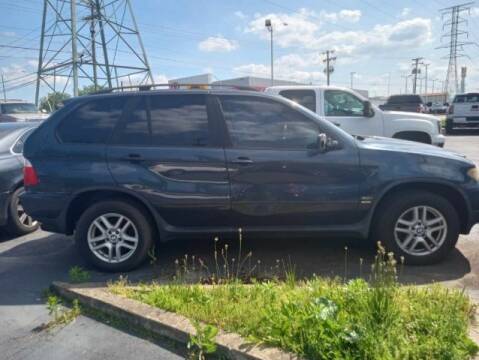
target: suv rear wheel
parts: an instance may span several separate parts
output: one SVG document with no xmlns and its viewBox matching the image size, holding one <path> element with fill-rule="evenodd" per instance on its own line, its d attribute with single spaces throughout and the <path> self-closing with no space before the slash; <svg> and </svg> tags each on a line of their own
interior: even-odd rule
<svg viewBox="0 0 479 360">
<path fill-rule="evenodd" d="M 119 271 L 129 271 L 139 266 L 146 258 L 153 241 L 152 233 L 152 227 L 144 211 L 127 202 L 118 200 L 100 202 L 91 206 L 81 216 L 77 224 L 75 233 L 77 245 L 88 261 L 101 270 L 114 272 Z"/>
<path fill-rule="evenodd" d="M 427 192 L 414 191 L 409 193 L 396 194 L 377 210 L 377 218 L 375 219 L 374 240 L 382 242 L 388 251 L 392 251 L 398 259 L 403 256 L 407 264 L 430 264 L 435 263 L 443 259 L 456 244 L 459 236 L 459 220 L 457 212 L 450 202 L 441 196 Z"/>
</svg>

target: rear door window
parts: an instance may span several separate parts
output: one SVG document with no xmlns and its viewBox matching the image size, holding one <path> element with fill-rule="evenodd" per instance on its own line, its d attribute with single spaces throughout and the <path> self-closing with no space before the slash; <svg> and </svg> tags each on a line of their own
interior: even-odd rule
<svg viewBox="0 0 479 360">
<path fill-rule="evenodd" d="M 98 144 L 105 144 L 110 136 L 112 131 L 116 125 L 122 114 L 125 98 L 121 97 L 111 97 L 92 100 L 78 108 L 64 118 L 58 128 L 57 133 L 58 137 L 65 143 Z"/>
<path fill-rule="evenodd" d="M 115 131 L 112 142 L 113 144 L 122 145 L 147 146 L 151 144 L 151 139 L 147 115 L 146 101 L 146 97 L 142 96 L 133 100 L 133 104 L 125 109 L 126 113 L 123 120 Z"/>
<path fill-rule="evenodd" d="M 170 146 L 185 147 L 208 146 L 210 141 L 208 115 L 206 99 L 206 95 L 202 94 L 195 94 L 167 95 L 150 95 L 150 111 L 152 138 L 152 146 Z"/>
<path fill-rule="evenodd" d="M 289 99 L 305 107 L 314 112 L 316 112 L 316 95 L 314 90 L 301 90 L 283 90 L 279 92 L 280 95 Z"/>
</svg>

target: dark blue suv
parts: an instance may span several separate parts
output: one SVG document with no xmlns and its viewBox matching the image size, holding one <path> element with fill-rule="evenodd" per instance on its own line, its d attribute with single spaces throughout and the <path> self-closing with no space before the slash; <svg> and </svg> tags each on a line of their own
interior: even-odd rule
<svg viewBox="0 0 479 360">
<path fill-rule="evenodd" d="M 299 235 L 310 234 L 355 236 L 382 241 L 389 250 L 413 264 L 437 262 L 455 246 L 459 233 L 467 233 L 479 219 L 479 174 L 474 164 L 462 156 L 427 145 L 391 139 L 353 137 L 310 111 L 286 99 L 253 92 L 210 89 L 206 90 L 164 90 L 134 91 L 87 96 L 73 100 L 43 123 L 28 139 L 25 146 L 25 185 L 27 190 L 21 200 L 27 212 L 41 223 L 45 230 L 66 234 L 74 234 L 80 250 L 91 263 L 104 270 L 125 271 L 141 265 L 154 241 L 167 241 L 176 237 L 233 233 L 239 227 L 249 234 L 262 233 Z"/>
</svg>

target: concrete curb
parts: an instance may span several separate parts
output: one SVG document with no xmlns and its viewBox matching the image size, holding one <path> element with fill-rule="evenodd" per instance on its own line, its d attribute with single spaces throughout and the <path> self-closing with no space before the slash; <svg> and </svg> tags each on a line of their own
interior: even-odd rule
<svg viewBox="0 0 479 360">
<path fill-rule="evenodd" d="M 78 285 L 53 281 L 51 288 L 61 296 L 70 300 L 78 299 L 79 303 L 146 329 L 159 336 L 173 340 L 186 346 L 191 335 L 195 333 L 195 329 L 187 318 L 177 314 L 158 309 L 134 300 L 118 296 L 109 292 L 104 284 L 95 283 Z M 220 351 L 232 359 L 239 360 L 301 360 L 298 356 L 288 353 L 276 348 L 260 345 L 251 344 L 237 334 L 224 332 L 220 330 L 215 340 Z"/>
</svg>

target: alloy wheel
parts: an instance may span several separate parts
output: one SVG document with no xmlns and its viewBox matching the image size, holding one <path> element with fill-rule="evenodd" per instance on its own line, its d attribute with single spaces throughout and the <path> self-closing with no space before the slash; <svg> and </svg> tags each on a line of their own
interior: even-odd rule
<svg viewBox="0 0 479 360">
<path fill-rule="evenodd" d="M 127 216 L 116 213 L 108 213 L 98 217 L 93 221 L 89 227 L 87 235 L 87 240 L 89 248 L 95 256 L 107 263 L 120 263 L 125 261 L 133 255 L 137 248 L 139 243 L 139 233 L 135 225 Z"/>
<path fill-rule="evenodd" d="M 435 208 L 428 206 L 416 206 L 407 210 L 400 215 L 395 225 L 394 232 L 395 240 L 398 246 L 405 252 L 414 256 L 420 256 L 429 255 L 440 249 L 446 238 L 448 229 L 446 220 L 443 214 Z"/>
<path fill-rule="evenodd" d="M 17 198 L 16 202 L 17 216 L 17 217 L 19 221 L 24 227 L 31 228 L 35 227 L 38 223 L 37 221 L 33 220 L 33 218 L 26 213 L 23 207 L 19 202 Z"/>
</svg>

